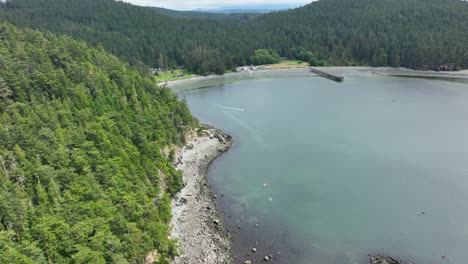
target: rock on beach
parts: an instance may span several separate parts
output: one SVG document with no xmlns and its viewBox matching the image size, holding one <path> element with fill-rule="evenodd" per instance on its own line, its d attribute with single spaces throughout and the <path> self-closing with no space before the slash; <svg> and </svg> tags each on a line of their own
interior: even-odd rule
<svg viewBox="0 0 468 264">
<path fill-rule="evenodd" d="M 175 238 L 179 240 L 181 246 L 179 251 L 184 253 L 174 258 L 172 264 L 181 264 L 204 263 L 212 264 L 225 263 L 233 263 L 232 259 L 230 235 L 223 226 L 222 217 L 215 209 L 215 196 L 212 194 L 207 181 L 207 173 L 209 165 L 218 157 L 228 150 L 232 144 L 232 138 L 217 129 L 209 128 L 204 135 L 189 142 L 185 148 L 183 148 L 178 159 L 177 168 L 183 171 L 184 188 L 177 194 L 172 203 L 171 238 Z"/>
</svg>

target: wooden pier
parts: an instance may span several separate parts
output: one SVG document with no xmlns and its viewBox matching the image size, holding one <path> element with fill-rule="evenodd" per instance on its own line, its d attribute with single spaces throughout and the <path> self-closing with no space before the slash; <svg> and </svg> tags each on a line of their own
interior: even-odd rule
<svg viewBox="0 0 468 264">
<path fill-rule="evenodd" d="M 319 75 L 319 76 L 332 80 L 336 82 L 342 82 L 344 81 L 344 77 L 335 75 L 318 70 L 314 68 L 310 68 L 311 72 L 312 72 Z"/>
</svg>

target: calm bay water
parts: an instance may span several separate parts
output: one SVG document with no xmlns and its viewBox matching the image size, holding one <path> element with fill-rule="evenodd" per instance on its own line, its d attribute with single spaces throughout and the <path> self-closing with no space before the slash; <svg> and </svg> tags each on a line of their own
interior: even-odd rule
<svg viewBox="0 0 468 264">
<path fill-rule="evenodd" d="M 221 84 L 208 84 L 202 89 L 183 91 L 196 85 L 188 83 L 177 88 L 180 96 L 186 98 L 194 115 L 204 123 L 211 124 L 231 134 L 236 141 L 233 149 L 214 163 L 210 170 L 209 178 L 215 193 L 219 194 L 218 205 L 226 214 L 226 223 L 236 231 L 236 256 L 240 260 L 261 258 L 270 253 L 278 258 L 277 263 L 368 263 L 367 254 L 381 253 L 417 263 L 466 263 L 466 250 L 468 246 L 468 84 L 445 81 L 383 77 L 349 77 L 341 84 L 324 79 L 283 73 L 279 78 L 227 79 Z M 259 253 L 251 253 L 251 247 L 259 248 Z"/>
</svg>

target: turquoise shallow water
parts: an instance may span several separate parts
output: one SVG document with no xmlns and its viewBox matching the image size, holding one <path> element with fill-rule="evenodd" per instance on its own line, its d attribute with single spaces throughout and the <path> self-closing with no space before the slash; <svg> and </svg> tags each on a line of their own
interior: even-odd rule
<svg viewBox="0 0 468 264">
<path fill-rule="evenodd" d="M 367 254 L 382 253 L 417 263 L 466 263 L 465 251 L 468 247 L 468 84 L 433 80 L 381 77 L 349 77 L 341 84 L 315 77 L 285 75 L 278 78 L 229 79 L 217 84 L 204 84 L 204 89 L 189 90 L 197 85 L 191 82 L 178 87 L 180 96 L 186 98 L 194 115 L 202 121 L 220 128 L 231 134 L 235 140 L 234 148 L 211 166 L 209 178 L 215 192 L 223 195 L 218 202 L 225 214 L 228 225 L 235 229 L 236 253 L 240 261 L 247 258 L 254 259 L 271 253 L 278 259 L 276 263 L 367 263 Z M 250 254 L 251 247 L 259 248 L 258 254 Z"/>
</svg>

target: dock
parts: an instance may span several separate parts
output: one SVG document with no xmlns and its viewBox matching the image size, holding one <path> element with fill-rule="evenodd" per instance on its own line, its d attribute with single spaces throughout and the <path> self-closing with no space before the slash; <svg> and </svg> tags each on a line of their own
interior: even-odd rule
<svg viewBox="0 0 468 264">
<path fill-rule="evenodd" d="M 314 68 L 310 68 L 311 72 L 312 72 L 319 75 L 319 76 L 332 80 L 336 82 L 342 82 L 344 81 L 344 77 L 343 76 L 339 76 L 335 75 L 322 71 L 319 70 Z"/>
</svg>

